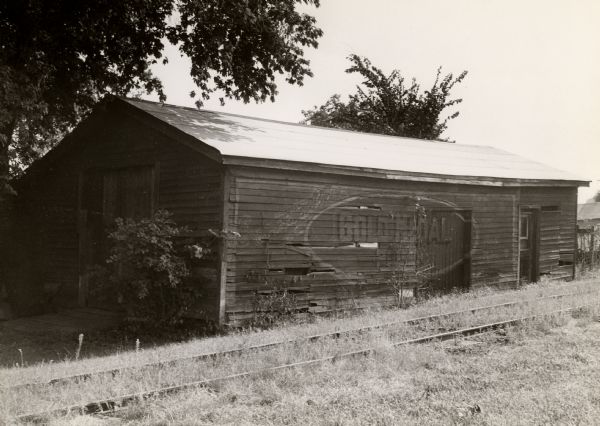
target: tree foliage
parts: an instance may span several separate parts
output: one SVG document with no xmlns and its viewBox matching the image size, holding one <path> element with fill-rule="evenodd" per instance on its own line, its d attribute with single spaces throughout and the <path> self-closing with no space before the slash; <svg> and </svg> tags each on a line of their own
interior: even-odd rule
<svg viewBox="0 0 600 426">
<path fill-rule="evenodd" d="M 343 102 L 339 94 L 332 95 L 325 104 L 307 111 L 302 111 L 305 118 L 303 122 L 308 124 L 359 131 L 434 140 L 439 139 L 447 127 L 448 121 L 459 116 L 458 110 L 442 119 L 443 111 L 461 102 L 463 99 L 450 99 L 451 91 L 455 84 L 462 82 L 468 71 L 464 71 L 455 77 L 452 73 L 442 76 L 440 67 L 437 71 L 436 78 L 431 88 L 422 92 L 421 87 L 414 78 L 408 83 L 398 70 L 394 70 L 388 75 L 374 65 L 366 58 L 353 54 L 348 57 L 352 65 L 345 71 L 351 74 L 356 73 L 363 77 L 362 85 L 357 86 L 357 92 L 350 95 L 348 102 Z"/>
<path fill-rule="evenodd" d="M 7 175 L 17 173 L 79 121 L 104 94 L 134 95 L 144 91 L 157 93 L 162 101 L 166 99 L 161 82 L 151 73 L 151 65 L 168 60 L 162 56 L 165 42 L 177 45 L 180 51 L 192 60 L 191 76 L 200 90 L 190 94 L 201 103 L 219 90 L 222 103 L 226 98 L 261 101 L 274 98 L 277 93 L 275 76 L 282 73 L 288 83 L 302 85 L 304 77 L 312 75 L 303 51 L 303 47 L 315 47 L 322 32 L 316 27 L 314 18 L 297 10 L 299 4 L 319 6 L 319 0 L 105 0 L 73 2 L 65 0 L 24 0 L 0 2 L 0 178 L 6 179 Z M 0 179 L 0 193 L 4 183 Z"/>
</svg>

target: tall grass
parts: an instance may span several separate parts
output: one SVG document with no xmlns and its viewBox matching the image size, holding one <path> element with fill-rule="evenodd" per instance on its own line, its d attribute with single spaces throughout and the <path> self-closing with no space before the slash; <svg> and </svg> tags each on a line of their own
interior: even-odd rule
<svg viewBox="0 0 600 426">
<path fill-rule="evenodd" d="M 322 424 L 351 425 L 374 424 L 385 425 L 408 424 L 424 425 L 439 424 L 525 425 L 534 424 L 596 424 L 600 416 L 600 360 L 597 355 L 600 327 L 588 316 L 577 320 L 561 317 L 529 324 L 509 330 L 503 335 L 494 334 L 453 342 L 384 350 L 371 357 L 349 359 L 308 369 L 282 371 L 277 373 L 223 383 L 216 392 L 198 389 L 165 399 L 147 402 L 125 413 L 121 420 L 137 424 Z"/>
<path fill-rule="evenodd" d="M 526 304 L 472 314 L 468 313 L 435 321 L 423 328 L 402 325 L 391 332 L 384 330 L 345 336 L 338 339 L 324 339 L 309 343 L 283 345 L 263 351 L 199 361 L 190 360 L 182 361 L 171 367 L 134 368 L 114 377 L 102 375 L 81 383 L 72 382 L 60 385 L 6 391 L 0 389 L 0 419 L 7 420 L 20 413 L 41 411 L 60 406 L 75 404 L 196 380 L 222 376 L 250 370 L 256 370 L 280 364 L 333 355 L 371 346 L 385 352 L 392 342 L 425 334 L 433 330 L 448 329 L 492 322 L 519 316 L 525 316 L 591 302 L 589 294 L 565 299 L 547 300 L 542 304 Z M 107 357 L 32 366 L 24 368 L 0 370 L 0 382 L 7 385 L 35 381 L 43 381 L 58 376 L 69 375 L 86 371 L 139 365 L 144 363 L 271 342 L 387 322 L 510 301 L 531 299 L 550 294 L 587 291 L 597 288 L 594 280 L 567 284 L 545 283 L 529 286 L 519 290 L 497 292 L 482 290 L 471 293 L 446 296 L 406 310 L 385 310 L 368 312 L 353 316 L 336 318 L 320 318 L 310 323 L 284 325 L 265 331 L 241 330 L 230 335 L 152 349 L 139 350 Z M 27 407 L 23 407 L 22 401 L 28 401 Z"/>
</svg>

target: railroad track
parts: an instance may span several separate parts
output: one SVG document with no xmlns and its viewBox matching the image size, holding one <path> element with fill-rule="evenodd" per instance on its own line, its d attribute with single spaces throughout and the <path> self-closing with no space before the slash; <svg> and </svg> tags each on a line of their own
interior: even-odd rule
<svg viewBox="0 0 600 426">
<path fill-rule="evenodd" d="M 470 313 L 474 314 L 483 311 L 512 307 L 546 300 L 600 293 L 596 290 L 584 292 L 576 292 L 550 295 L 528 300 L 523 300 L 483 306 L 439 314 L 377 324 L 363 327 L 313 335 L 309 336 L 289 339 L 268 343 L 243 347 L 229 350 L 168 359 L 163 361 L 146 363 L 135 365 L 58 377 L 44 381 L 24 383 L 0 388 L 2 391 L 50 385 L 58 385 L 73 382 L 79 382 L 91 379 L 96 376 L 110 376 L 114 377 L 125 372 L 140 369 L 172 366 L 182 362 L 207 360 L 228 356 L 237 355 L 270 349 L 291 344 L 298 344 L 331 338 L 337 338 L 354 334 L 359 334 L 381 329 L 386 329 L 406 325 L 417 325 Z"/>
<path fill-rule="evenodd" d="M 142 392 L 124 395 L 108 399 L 99 400 L 81 404 L 64 407 L 43 412 L 26 414 L 17 416 L 15 420 L 27 423 L 41 423 L 52 417 L 64 416 L 73 413 L 84 415 L 113 415 L 126 409 L 132 404 L 155 398 L 165 397 L 183 391 L 200 388 L 207 388 L 218 383 L 231 380 L 256 376 L 266 373 L 304 367 L 326 363 L 354 357 L 371 355 L 377 353 L 379 349 L 375 347 L 367 347 L 359 350 L 286 364 L 243 372 L 220 377 L 185 383 L 178 385 L 154 389 Z M 401 341 L 393 342 L 391 347 L 397 347 L 415 344 L 421 344 L 436 341 L 443 341 L 462 336 L 469 336 L 517 325 L 531 320 L 571 313 L 595 306 L 595 304 L 587 304 L 579 306 L 517 318 L 444 332 Z"/>
</svg>

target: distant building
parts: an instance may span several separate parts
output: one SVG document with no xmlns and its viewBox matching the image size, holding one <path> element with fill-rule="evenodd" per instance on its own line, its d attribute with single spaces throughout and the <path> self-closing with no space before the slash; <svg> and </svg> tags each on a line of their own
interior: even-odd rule
<svg viewBox="0 0 600 426">
<path fill-rule="evenodd" d="M 511 287 L 540 277 L 571 278 L 574 273 L 577 187 L 588 183 L 561 171 L 491 147 L 445 143 L 321 128 L 122 98 L 108 98 L 96 107 L 92 115 L 36 164 L 16 184 L 19 193 L 15 213 L 13 255 L 18 259 L 11 270 L 11 293 L 24 313 L 28 304 L 95 305 L 98 297 L 89 289 L 89 269 L 106 255 L 105 232 L 114 217 L 142 217 L 159 208 L 171 211 L 176 221 L 192 230 L 187 239 L 204 240 L 216 234 L 238 235 L 221 242 L 217 258 L 195 266 L 192 284 L 203 295 L 193 314 L 226 323 L 235 323 L 253 317 L 260 299 L 279 289 L 287 289 L 299 311 L 313 312 L 391 304 L 396 300 L 399 284 L 410 288 L 425 287 L 435 291 L 486 286 Z"/>
<path fill-rule="evenodd" d="M 600 202 L 589 202 L 587 203 L 578 205 L 577 227 L 578 229 L 578 250 L 576 258 L 581 265 L 583 269 L 594 269 L 600 262 Z"/>
<path fill-rule="evenodd" d="M 587 202 L 589 203 L 580 204 L 578 205 L 577 220 L 578 225 L 581 229 L 585 228 L 589 228 L 600 225 L 600 202 Z"/>
</svg>

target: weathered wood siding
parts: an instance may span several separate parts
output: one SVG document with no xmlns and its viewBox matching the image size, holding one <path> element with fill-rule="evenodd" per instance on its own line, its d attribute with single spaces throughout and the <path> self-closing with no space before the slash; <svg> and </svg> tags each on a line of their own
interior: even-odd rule
<svg viewBox="0 0 600 426">
<path fill-rule="evenodd" d="M 19 314 L 29 314 L 44 311 L 46 307 L 54 306 L 63 302 L 70 306 L 77 301 L 78 265 L 77 210 L 78 171 L 56 166 L 49 169 L 41 176 L 37 176 L 18 186 L 11 244 L 14 249 L 12 253 L 9 283 L 11 290 L 11 298 Z"/>
<path fill-rule="evenodd" d="M 577 188 L 562 188 L 542 187 L 540 188 L 523 188 L 520 192 L 520 205 L 533 207 L 539 210 L 540 229 L 539 248 L 539 271 L 541 276 L 546 275 L 556 279 L 565 278 L 573 278 L 574 270 L 574 255 L 576 248 Z"/>
<path fill-rule="evenodd" d="M 517 281 L 517 259 L 518 240 L 516 232 L 518 205 L 518 191 L 514 188 L 487 187 L 467 185 L 433 184 L 333 176 L 295 172 L 281 172 L 241 167 L 233 169 L 228 204 L 228 229 L 238 231 L 242 238 L 228 242 L 226 302 L 227 320 L 235 322 L 251 317 L 260 297 L 275 288 L 287 288 L 294 292 L 300 310 L 320 311 L 348 307 L 360 307 L 392 303 L 396 297 L 389 274 L 399 269 L 410 271 L 414 266 L 414 231 L 414 219 L 415 204 L 430 208 L 450 208 L 468 211 L 472 216 L 470 249 L 471 286 L 494 285 L 515 285 Z M 350 247 L 353 240 L 369 243 L 378 243 L 378 247 Z M 341 236 L 352 234 L 345 242 Z M 400 250 L 400 257 L 391 253 Z"/>
<path fill-rule="evenodd" d="M 97 212 L 89 212 L 85 201 L 87 186 L 83 184 L 90 170 L 111 170 L 143 166 L 152 168 L 155 187 L 153 191 L 153 207 L 170 210 L 178 224 L 187 226 L 191 231 L 189 242 L 208 238 L 208 228 L 221 229 L 221 169 L 217 164 L 135 118 L 122 114 L 103 112 L 81 127 L 67 142 L 71 145 L 65 154 L 44 165 L 43 173 L 33 173 L 23 182 L 18 199 L 22 227 L 19 232 L 23 247 L 21 255 L 28 258 L 29 267 L 36 271 L 34 278 L 28 278 L 25 283 L 17 284 L 24 294 L 33 291 L 39 297 L 31 298 L 44 304 L 73 305 L 78 302 L 79 287 L 81 231 L 78 227 L 79 216 Z M 218 317 L 219 293 L 217 262 L 213 261 L 208 264 L 202 262 L 194 266 L 195 274 L 191 284 L 199 288 L 203 300 L 195 309 L 196 314 L 214 319 Z M 90 206 L 102 206 L 101 202 L 90 202 Z M 101 188 L 95 192 L 102 194 Z"/>
<path fill-rule="evenodd" d="M 7 284 L 8 272 L 12 266 L 8 255 L 11 249 L 10 245 L 11 221 L 11 213 L 13 202 L 13 196 L 0 194 L 0 300 L 1 300 L 8 296 L 8 291 L 9 289 Z"/>
</svg>

